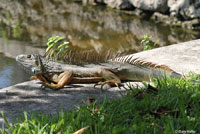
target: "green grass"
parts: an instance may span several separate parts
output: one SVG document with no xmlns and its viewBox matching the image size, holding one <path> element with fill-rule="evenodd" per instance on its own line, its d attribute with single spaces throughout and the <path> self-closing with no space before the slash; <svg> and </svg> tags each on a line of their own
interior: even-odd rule
<svg viewBox="0 0 200 134">
<path fill-rule="evenodd" d="M 130 92 L 128 95 L 124 95 L 121 99 L 116 99 L 109 102 L 105 97 L 105 100 L 99 104 L 96 104 L 95 102 L 88 106 L 82 107 L 78 110 L 66 111 L 62 111 L 56 115 L 42 115 L 36 114 L 28 115 L 25 111 L 24 118 L 20 118 L 17 122 L 11 125 L 7 121 L 8 129 L 6 130 L 2 128 L 0 131 L 0 134 L 65 134 L 72 133 L 84 127 L 89 126 L 88 130 L 85 130 L 84 134 L 132 134 L 171 134 L 179 132 L 193 131 L 195 134 L 200 133 L 200 85 L 191 83 L 190 81 L 164 78 L 162 81 L 157 79 L 154 83 L 154 85 L 159 91 L 154 91 L 150 89 L 134 89 L 130 87 Z"/>
</svg>

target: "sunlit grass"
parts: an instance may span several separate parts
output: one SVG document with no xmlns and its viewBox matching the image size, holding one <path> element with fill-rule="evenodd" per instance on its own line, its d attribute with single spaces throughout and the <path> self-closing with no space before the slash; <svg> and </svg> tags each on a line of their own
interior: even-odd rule
<svg viewBox="0 0 200 134">
<path fill-rule="evenodd" d="M 134 89 L 131 87 L 129 94 L 122 97 L 122 99 L 116 99 L 109 102 L 105 97 L 104 101 L 99 104 L 93 103 L 90 105 L 84 106 L 77 110 L 67 111 L 62 111 L 56 115 L 43 115 L 35 114 L 29 115 L 24 111 L 24 118 L 19 118 L 17 122 L 13 124 L 7 123 L 8 129 L 1 129 L 0 132 L 2 134 L 58 134 L 65 134 L 72 133 L 84 127 L 89 126 L 89 128 L 85 130 L 84 134 L 128 134 L 132 133 L 141 134 L 161 134 L 171 134 L 179 132 L 189 131 L 191 132 L 200 133 L 200 84 L 194 84 L 189 80 L 185 80 L 171 79 L 165 78 L 162 80 L 157 79 L 154 83 L 154 85 L 159 91 L 154 91 L 150 89 Z M 195 76 L 195 78 L 199 78 L 195 74 Z"/>
</svg>

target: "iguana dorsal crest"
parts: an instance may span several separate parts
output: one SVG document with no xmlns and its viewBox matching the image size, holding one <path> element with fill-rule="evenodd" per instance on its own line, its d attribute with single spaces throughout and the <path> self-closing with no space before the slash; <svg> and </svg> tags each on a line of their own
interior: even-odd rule
<svg viewBox="0 0 200 134">
<path fill-rule="evenodd" d="M 128 63 L 130 64 L 143 66 L 148 67 L 159 69 L 165 70 L 170 72 L 174 72 L 174 70 L 173 70 L 169 67 L 166 65 L 161 64 L 161 65 L 151 62 L 148 62 L 141 59 L 137 57 L 136 58 L 131 55 L 127 55 L 129 56 L 124 56 L 110 60 L 112 61 L 124 63 Z"/>
</svg>

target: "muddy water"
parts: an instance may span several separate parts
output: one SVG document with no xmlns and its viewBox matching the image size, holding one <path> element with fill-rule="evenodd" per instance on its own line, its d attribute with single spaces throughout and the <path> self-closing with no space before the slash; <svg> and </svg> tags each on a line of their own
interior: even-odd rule
<svg viewBox="0 0 200 134">
<path fill-rule="evenodd" d="M 25 42 L 13 40 L 9 40 L 1 38 L 0 39 L 0 88 L 8 87 L 9 86 L 22 82 L 29 80 L 30 76 L 30 72 L 25 72 L 25 71 L 20 65 L 19 66 L 15 60 L 15 57 L 20 54 L 28 54 L 37 53 L 43 55 L 45 49 L 40 47 L 35 47 L 33 46 L 37 44 L 30 44 L 29 42 Z"/>
<path fill-rule="evenodd" d="M 104 54 L 105 50 L 111 49 L 116 53 L 128 54 L 142 51 L 144 46 L 140 42 L 145 34 L 152 36 L 151 41 L 155 42 L 159 39 L 158 47 L 164 46 L 172 44 L 196 39 L 200 38 L 200 31 L 193 31 L 181 28 L 176 28 L 153 22 L 146 18 L 141 18 L 132 14 L 131 12 L 125 13 L 110 9 L 103 6 L 85 6 L 80 3 L 69 3 L 65 1 L 59 1 L 62 3 L 56 3 L 57 5 L 48 1 L 33 5 L 35 3 L 22 3 L 15 1 L 9 5 L 14 5 L 21 8 L 16 8 L 5 6 L 3 6 L 8 8 L 0 13 L 1 20 L 0 29 L 0 52 L 4 54 L 0 54 L 0 87 L 2 88 L 28 79 L 28 75 L 24 71 L 19 69 L 14 59 L 17 55 L 22 54 L 38 53 L 42 55 L 44 54 L 44 49 L 45 43 L 50 36 L 55 35 L 63 36 L 72 43 L 72 47 L 76 50 L 88 52 L 94 51 L 100 54 Z"/>
<path fill-rule="evenodd" d="M 13 85 L 17 83 L 23 82 L 28 80 L 29 75 L 26 73 L 24 73 L 24 71 L 21 67 L 20 68 L 17 64 L 14 59 L 10 58 L 7 57 L 0 53 L 0 88 L 3 88 L 8 86 Z"/>
</svg>

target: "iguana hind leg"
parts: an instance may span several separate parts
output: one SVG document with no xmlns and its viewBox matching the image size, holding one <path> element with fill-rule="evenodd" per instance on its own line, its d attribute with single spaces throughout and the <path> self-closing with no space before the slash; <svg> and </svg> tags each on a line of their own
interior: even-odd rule
<svg viewBox="0 0 200 134">
<path fill-rule="evenodd" d="M 101 85 L 101 90 L 105 84 L 112 85 L 110 86 L 115 86 L 119 87 L 119 86 L 121 83 L 121 81 L 119 77 L 109 70 L 105 69 L 101 69 L 99 73 L 105 80 L 104 82 L 99 82 L 93 86 L 96 87 L 97 85 Z"/>
</svg>

